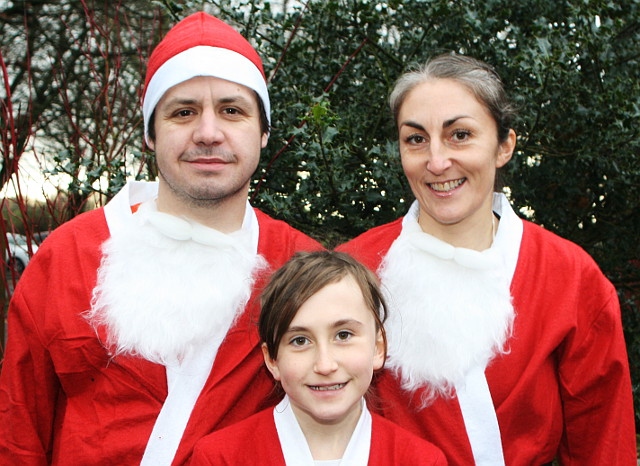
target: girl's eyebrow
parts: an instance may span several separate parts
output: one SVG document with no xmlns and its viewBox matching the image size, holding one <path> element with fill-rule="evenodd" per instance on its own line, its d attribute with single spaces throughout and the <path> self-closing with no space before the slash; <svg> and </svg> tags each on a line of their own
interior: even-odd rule
<svg viewBox="0 0 640 466">
<path fill-rule="evenodd" d="M 331 324 L 331 328 L 337 328 L 342 327 L 347 325 L 358 326 L 363 326 L 363 323 L 358 320 L 354 319 L 341 319 Z M 302 326 L 292 326 L 287 329 L 285 333 L 292 333 L 305 332 L 309 331 L 308 327 Z"/>
<path fill-rule="evenodd" d="M 343 319 L 335 322 L 332 327 L 334 328 L 341 327 L 347 325 L 363 326 L 363 323 L 355 319 Z"/>
</svg>

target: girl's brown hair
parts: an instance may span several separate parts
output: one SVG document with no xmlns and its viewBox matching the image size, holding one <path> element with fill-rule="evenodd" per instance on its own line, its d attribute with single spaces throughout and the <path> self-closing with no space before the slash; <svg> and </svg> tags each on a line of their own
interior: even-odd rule
<svg viewBox="0 0 640 466">
<path fill-rule="evenodd" d="M 298 252 L 284 265 L 274 273 L 261 296 L 262 307 L 258 324 L 260 337 L 266 345 L 269 355 L 273 360 L 277 359 L 279 344 L 301 306 L 313 295 L 329 284 L 335 283 L 347 276 L 351 276 L 360 288 L 366 304 L 374 316 L 376 327 L 382 334 L 386 356 L 387 341 L 384 325 L 387 315 L 387 307 L 376 276 L 363 265 L 347 254 L 334 251 L 318 251 L 314 252 Z"/>
</svg>

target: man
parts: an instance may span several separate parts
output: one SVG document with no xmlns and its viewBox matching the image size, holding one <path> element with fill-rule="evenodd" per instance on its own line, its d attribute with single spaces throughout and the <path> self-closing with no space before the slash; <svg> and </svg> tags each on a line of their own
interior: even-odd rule
<svg viewBox="0 0 640 466">
<path fill-rule="evenodd" d="M 130 183 L 104 207 L 80 216 L 56 229 L 33 260 L 15 292 L 9 310 L 9 333 L 0 385 L 0 464 L 182 464 L 189 459 L 194 442 L 205 434 L 243 419 L 268 405 L 273 384 L 263 366 L 255 322 L 258 303 L 254 291 L 260 288 L 268 273 L 286 261 L 296 250 L 320 249 L 318 242 L 250 207 L 247 198 L 250 180 L 268 138 L 270 104 L 261 60 L 249 43 L 232 27 L 204 13 L 197 13 L 176 24 L 149 58 L 143 105 L 146 142 L 156 153 L 159 183 Z"/>
</svg>

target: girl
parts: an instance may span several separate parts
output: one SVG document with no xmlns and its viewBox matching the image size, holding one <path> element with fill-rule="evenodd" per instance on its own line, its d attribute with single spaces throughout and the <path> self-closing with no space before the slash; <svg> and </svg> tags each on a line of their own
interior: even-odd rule
<svg viewBox="0 0 640 466">
<path fill-rule="evenodd" d="M 274 274 L 263 293 L 259 329 L 266 366 L 286 394 L 277 406 L 261 412 L 235 425 L 213 433 L 198 442 L 192 460 L 193 465 L 249 464 L 298 466 L 303 465 L 446 465 L 446 460 L 438 448 L 369 411 L 363 397 L 369 387 L 374 372 L 383 368 L 386 355 L 386 340 L 383 324 L 386 314 L 386 307 L 374 275 L 351 257 L 342 253 L 324 251 L 298 254 Z"/>
</svg>

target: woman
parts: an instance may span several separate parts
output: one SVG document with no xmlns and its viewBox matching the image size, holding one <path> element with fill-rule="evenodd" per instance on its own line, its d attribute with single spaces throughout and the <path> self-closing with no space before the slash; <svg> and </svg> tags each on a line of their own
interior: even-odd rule
<svg viewBox="0 0 640 466">
<path fill-rule="evenodd" d="M 376 270 L 389 294 L 390 316 L 387 325 L 390 352 L 386 370 L 377 381 L 377 392 L 382 401 L 381 414 L 438 445 L 453 465 L 540 465 L 558 459 L 562 465 L 635 465 L 635 431 L 631 385 L 616 291 L 591 258 L 578 246 L 518 217 L 503 194 L 493 193 L 497 170 L 511 159 L 517 139 L 511 125 L 514 115 L 498 75 L 484 62 L 458 55 L 443 55 L 400 77 L 391 94 L 390 103 L 399 134 L 399 150 L 403 169 L 416 200 L 405 217 L 371 230 L 340 247 Z"/>
<path fill-rule="evenodd" d="M 265 364 L 285 393 L 284 399 L 274 408 L 269 408 L 238 423 L 204 437 L 197 444 L 190 464 L 194 466 L 259 464 L 263 466 L 347 465 L 352 466 L 443 466 L 447 464 L 443 454 L 437 447 L 375 414 L 370 414 L 363 397 L 369 388 L 374 372 L 383 367 L 386 351 L 386 339 L 383 325 L 386 315 L 386 307 L 374 274 L 347 254 L 324 251 L 297 254 L 273 275 L 262 296 L 262 307 L 258 324 Z"/>
</svg>

